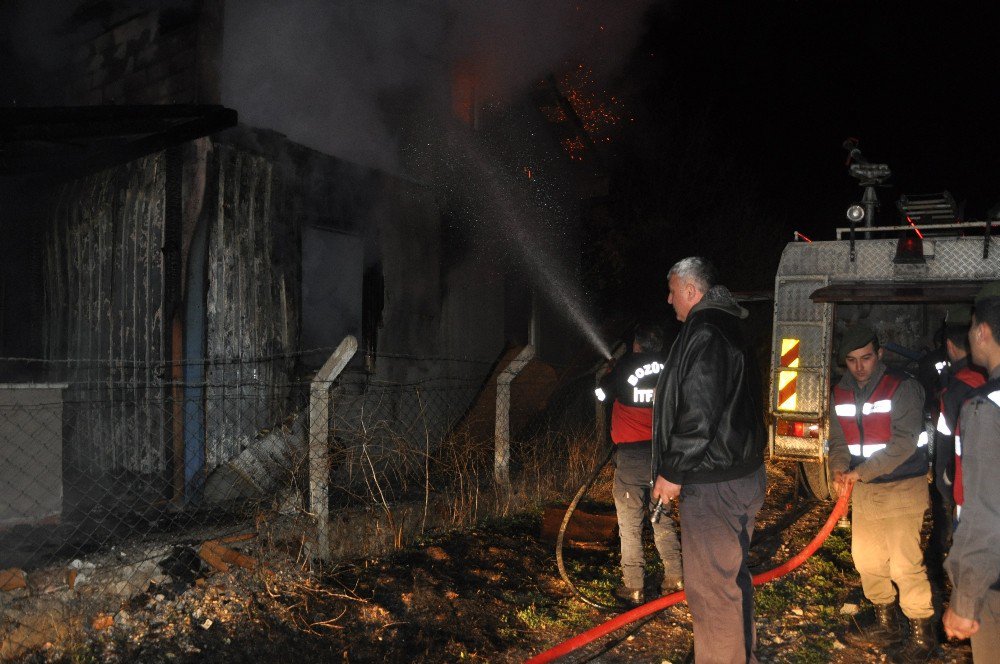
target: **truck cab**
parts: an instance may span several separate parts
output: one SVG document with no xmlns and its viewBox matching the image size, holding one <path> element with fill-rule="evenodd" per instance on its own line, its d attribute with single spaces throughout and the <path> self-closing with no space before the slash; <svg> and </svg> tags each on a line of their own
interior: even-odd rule
<svg viewBox="0 0 1000 664">
<path fill-rule="evenodd" d="M 769 416 L 769 452 L 772 458 L 800 461 L 808 487 L 817 498 L 830 498 L 831 484 L 827 462 L 830 421 L 830 392 L 845 370 L 835 358 L 841 334 L 849 326 L 862 322 L 874 328 L 885 350 L 884 361 L 918 377 L 929 392 L 928 410 L 933 408 L 934 377 L 921 376 L 921 369 L 939 364 L 944 359 L 938 336 L 947 307 L 972 300 L 983 284 L 1000 277 L 1000 244 L 992 235 L 991 222 L 956 223 L 837 229 L 836 241 L 791 242 L 783 252 L 775 279 L 773 329 L 770 357 Z"/>
</svg>

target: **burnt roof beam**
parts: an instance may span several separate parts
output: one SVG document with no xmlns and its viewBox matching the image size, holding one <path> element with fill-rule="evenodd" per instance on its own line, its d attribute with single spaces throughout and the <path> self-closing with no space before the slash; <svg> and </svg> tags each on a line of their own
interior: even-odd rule
<svg viewBox="0 0 1000 664">
<path fill-rule="evenodd" d="M 221 106 L 195 105 L 166 105 L 162 106 L 113 106 L 66 108 L 0 108 L 0 176 L 44 175 L 74 177 L 133 160 L 236 125 L 238 118 L 236 111 Z"/>
</svg>

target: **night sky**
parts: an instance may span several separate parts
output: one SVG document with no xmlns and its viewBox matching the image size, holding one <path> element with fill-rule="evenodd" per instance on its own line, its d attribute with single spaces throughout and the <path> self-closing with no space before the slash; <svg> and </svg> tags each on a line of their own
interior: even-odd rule
<svg viewBox="0 0 1000 664">
<path fill-rule="evenodd" d="M 638 213 L 639 252 L 660 237 L 658 262 L 669 262 L 686 253 L 704 253 L 721 264 L 723 276 L 735 288 L 769 288 L 781 249 L 796 229 L 815 239 L 834 239 L 834 227 L 846 225 L 844 211 L 863 191 L 847 173 L 843 140 L 855 136 L 869 161 L 888 163 L 894 172 L 887 188 L 880 190 L 882 223 L 896 222 L 894 204 L 900 193 L 952 192 L 964 219 L 984 219 L 988 210 L 1000 201 L 997 58 L 994 45 L 996 22 L 983 3 L 785 2 L 681 2 L 655 5 L 648 16 L 647 32 L 622 81 L 632 88 L 639 112 L 620 153 L 623 179 L 640 180 L 625 197 L 635 201 L 661 200 L 661 220 L 649 211 Z M 628 277 L 638 280 L 653 279 L 656 271 L 637 267 Z M 679 209 L 691 224 L 681 229 L 671 213 Z M 689 193 L 663 193 L 681 181 Z M 684 167 L 671 163 L 673 155 L 683 155 Z M 643 228 L 644 220 L 657 228 Z"/>
<path fill-rule="evenodd" d="M 434 67 L 475 58 L 480 45 L 498 72 L 494 84 L 509 97 L 542 74 L 572 63 L 544 47 L 563 40 L 567 49 L 593 44 L 593 51 L 615 54 L 605 90 L 623 100 L 628 118 L 606 151 L 610 181 L 608 225 L 584 229 L 584 276 L 603 313 L 631 315 L 652 310 L 664 315 L 665 273 L 675 260 L 695 252 L 714 259 L 733 290 L 771 289 L 780 252 L 796 229 L 814 239 L 832 239 L 847 207 L 863 193 L 846 171 L 843 140 L 855 136 L 869 161 L 889 163 L 894 176 L 880 193 L 882 222 L 895 221 L 895 202 L 900 193 L 952 192 L 964 219 L 982 219 L 1000 199 L 998 113 L 1000 102 L 994 15 L 985 3 L 928 3 L 845 0 L 770 0 L 763 3 L 635 0 L 621 5 L 579 1 L 590 17 L 607 23 L 610 43 L 591 42 L 585 31 L 568 26 L 574 3 L 553 0 L 540 10 L 536 3 L 440 3 L 462 19 L 416 24 L 398 2 L 354 14 L 372 38 L 371 51 L 327 49 L 353 75 L 323 87 L 304 77 L 307 102 L 269 114 L 265 107 L 233 102 L 243 120 L 285 131 L 292 139 L 351 159 L 350 145 L 319 146 L 270 120 L 320 107 L 312 133 L 322 137 L 383 136 L 386 126 L 352 127 L 351 131 L 329 132 L 329 126 L 375 118 L 372 108 L 392 86 L 426 84 Z M 54 60 L 60 34 L 59 12 L 42 12 L 24 0 L 0 9 L 0 86 L 5 104 L 46 103 L 44 78 L 32 70 L 33 60 Z M 308 63 L 295 51 L 279 78 L 312 65 L 325 77 L 336 63 Z M 434 57 L 412 59 L 409 40 Z M 286 29 L 294 39 L 283 50 L 310 44 Z M 249 64 L 251 83 L 262 77 L 261 67 Z M 321 23 L 300 11 L 301 26 Z M 264 102 L 256 90 L 242 90 L 248 98 Z M 274 96 L 281 104 L 296 98 L 283 92 Z M 66 9 L 76 5 L 70 0 L 51 4 Z M 266 36 L 279 21 L 265 22 Z M 339 37 L 326 39 L 327 46 L 345 41 Z M 346 98 L 355 105 L 336 108 Z M 434 9 L 420 16 L 435 19 Z"/>
</svg>

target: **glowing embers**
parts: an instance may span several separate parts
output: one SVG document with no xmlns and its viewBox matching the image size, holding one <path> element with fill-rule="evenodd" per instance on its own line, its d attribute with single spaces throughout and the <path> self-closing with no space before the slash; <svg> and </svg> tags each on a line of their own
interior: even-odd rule
<svg viewBox="0 0 1000 664">
<path fill-rule="evenodd" d="M 792 411 L 797 410 L 797 381 L 798 371 L 790 370 L 799 367 L 800 363 L 799 353 L 800 339 L 782 338 L 780 367 L 790 369 L 779 370 L 777 405 L 779 410 Z"/>
<path fill-rule="evenodd" d="M 559 80 L 560 91 L 570 104 L 582 123 L 584 129 L 594 142 L 610 142 L 612 128 L 620 123 L 623 113 L 623 108 L 619 99 L 612 95 L 607 95 L 595 80 L 593 69 L 580 63 L 576 68 L 572 69 L 561 76 Z"/>
<path fill-rule="evenodd" d="M 559 99 L 558 103 L 541 106 L 540 110 L 550 123 L 566 125 L 567 132 L 574 135 L 560 141 L 562 147 L 572 161 L 584 161 L 587 150 L 599 144 L 612 142 L 614 129 L 621 125 L 626 110 L 620 99 L 607 93 L 595 79 L 593 69 L 580 63 L 557 77 L 553 76 L 541 81 L 539 85 L 552 85 Z"/>
<path fill-rule="evenodd" d="M 582 139 L 578 137 L 569 138 L 561 140 L 561 145 L 571 160 L 578 161 L 583 161 L 586 150 L 586 147 Z"/>
</svg>

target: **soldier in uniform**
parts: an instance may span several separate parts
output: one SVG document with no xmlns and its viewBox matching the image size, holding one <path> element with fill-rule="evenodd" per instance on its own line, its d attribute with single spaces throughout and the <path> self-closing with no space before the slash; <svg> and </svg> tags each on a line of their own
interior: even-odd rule
<svg viewBox="0 0 1000 664">
<path fill-rule="evenodd" d="M 984 371 L 970 362 L 968 336 L 971 319 L 971 307 L 967 305 L 956 305 L 948 309 L 944 323 L 944 343 L 949 365 L 943 371 L 945 378 L 944 387 L 939 396 L 939 414 L 937 419 L 933 459 L 935 487 L 940 497 L 940 509 L 935 511 L 931 545 L 938 558 L 942 560 L 950 545 L 955 506 L 953 490 L 955 473 L 955 455 L 954 432 L 957 427 L 959 410 L 972 391 L 982 385 L 986 381 Z"/>
<path fill-rule="evenodd" d="M 978 663 L 995 662 L 1000 658 L 1000 341 L 1000 282 L 994 282 L 983 288 L 977 296 L 969 336 L 972 361 L 988 369 L 989 375 L 986 383 L 972 392 L 962 406 L 955 438 L 956 458 L 955 494 L 959 518 L 950 553 L 945 563 L 953 588 L 950 604 L 943 617 L 944 628 L 950 638 L 972 638 L 973 660 Z"/>
<path fill-rule="evenodd" d="M 863 593 L 875 606 L 875 621 L 868 625 L 857 622 L 841 636 L 846 643 L 860 647 L 875 646 L 888 652 L 892 661 L 926 661 L 937 647 L 930 587 L 923 559 L 920 536 L 924 513 L 929 506 L 927 440 L 923 425 L 924 390 L 910 375 L 888 368 L 883 362 L 878 337 L 870 327 L 859 325 L 847 329 L 842 336 L 840 356 L 848 370 L 832 392 L 829 462 L 838 494 L 852 486 L 852 555 L 862 583 Z M 898 616 L 896 587 L 900 607 L 910 623 L 909 639 Z"/>
</svg>

